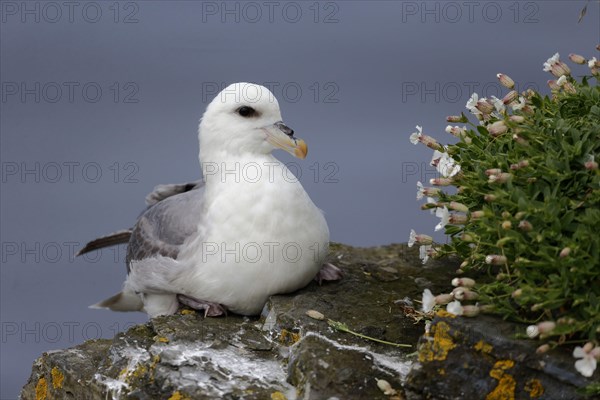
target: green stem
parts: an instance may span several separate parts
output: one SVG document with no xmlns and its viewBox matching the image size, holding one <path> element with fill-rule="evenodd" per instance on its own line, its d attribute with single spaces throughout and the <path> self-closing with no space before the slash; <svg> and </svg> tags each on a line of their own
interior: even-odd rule
<svg viewBox="0 0 600 400">
<path fill-rule="evenodd" d="M 349 333 L 358 337 L 368 340 L 374 341 L 380 343 L 397 347 L 406 347 L 410 348 L 413 345 L 407 344 L 403 344 L 395 343 L 367 336 L 353 331 L 349 329 L 347 325 L 341 322 L 335 321 L 328 318 L 328 324 L 333 328 L 338 331 Z"/>
</svg>

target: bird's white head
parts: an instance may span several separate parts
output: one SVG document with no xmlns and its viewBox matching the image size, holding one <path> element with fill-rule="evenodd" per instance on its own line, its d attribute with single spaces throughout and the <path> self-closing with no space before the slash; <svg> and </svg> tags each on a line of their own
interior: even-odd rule
<svg viewBox="0 0 600 400">
<path fill-rule="evenodd" d="M 268 154 L 278 147 L 300 158 L 305 158 L 307 153 L 307 147 L 304 141 L 294 136 L 294 131 L 283 123 L 277 99 L 270 90 L 263 86 L 251 83 L 236 83 L 230 85 L 219 93 L 208 106 L 203 116 L 199 127 L 200 157 L 201 162 L 210 162 L 221 161 L 224 156 L 228 158 L 250 154 Z"/>
</svg>

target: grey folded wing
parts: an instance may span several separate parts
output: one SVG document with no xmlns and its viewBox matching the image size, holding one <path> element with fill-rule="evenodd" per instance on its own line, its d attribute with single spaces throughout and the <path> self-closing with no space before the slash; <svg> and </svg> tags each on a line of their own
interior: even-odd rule
<svg viewBox="0 0 600 400">
<path fill-rule="evenodd" d="M 145 199 L 147 206 L 151 206 L 167 198 L 175 195 L 202 188 L 204 186 L 204 182 L 201 180 L 196 181 L 178 184 L 163 184 L 155 186 L 152 192 L 147 195 Z"/>
<path fill-rule="evenodd" d="M 152 205 L 142 213 L 132 231 L 127 250 L 127 268 L 129 274 L 131 261 L 146 259 L 157 255 L 177 259 L 181 246 L 187 238 L 195 233 L 202 220 L 202 213 L 204 189 L 203 183 L 199 181 L 193 189 L 170 195 Z M 173 188 L 171 192 L 182 188 Z"/>
</svg>

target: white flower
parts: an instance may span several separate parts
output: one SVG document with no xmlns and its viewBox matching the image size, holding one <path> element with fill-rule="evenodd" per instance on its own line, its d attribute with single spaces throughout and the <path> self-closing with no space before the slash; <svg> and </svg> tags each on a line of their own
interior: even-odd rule
<svg viewBox="0 0 600 400">
<path fill-rule="evenodd" d="M 562 86 L 566 81 L 567 83 L 567 80 L 566 75 L 562 75 L 556 82 L 556 83 L 558 86 Z"/>
<path fill-rule="evenodd" d="M 537 326 L 538 325 L 529 325 L 526 329 L 526 333 L 529 338 L 534 338 L 538 336 L 539 334 L 539 330 Z"/>
<path fill-rule="evenodd" d="M 476 114 L 481 114 L 481 111 L 476 108 L 477 104 L 479 100 L 477 93 L 473 93 L 472 95 L 466 104 L 466 108 L 473 114 L 478 115 Z"/>
<path fill-rule="evenodd" d="M 416 240 L 416 234 L 415 230 L 411 229 L 408 243 L 408 247 L 412 247 L 415 244 Z"/>
<path fill-rule="evenodd" d="M 450 215 L 446 206 L 442 207 L 444 208 L 437 208 L 435 212 L 436 217 L 440 218 L 440 222 L 436 225 L 435 230 L 436 231 L 442 230 L 449 222 Z"/>
<path fill-rule="evenodd" d="M 498 97 L 492 96 L 491 95 L 492 102 L 495 108 L 498 113 L 503 114 L 505 111 L 505 106 L 503 102 L 503 100 L 496 98 Z"/>
<path fill-rule="evenodd" d="M 461 301 L 456 300 L 455 301 L 448 303 L 447 308 L 446 306 L 446 311 L 454 315 L 462 315 L 464 310 L 460 302 Z"/>
<path fill-rule="evenodd" d="M 553 65 L 558 63 L 559 61 L 559 53 L 556 53 L 544 63 L 544 67 L 543 71 L 548 72 L 552 70 L 552 67 Z"/>
<path fill-rule="evenodd" d="M 422 297 L 422 311 L 426 313 L 431 312 L 436 303 L 435 297 L 429 289 L 425 289 L 423 292 Z"/>
<path fill-rule="evenodd" d="M 416 128 L 418 132 L 415 132 L 411 134 L 410 139 L 411 143 L 415 145 L 419 143 L 419 140 L 422 135 L 422 127 L 417 125 Z"/>
<path fill-rule="evenodd" d="M 436 167 L 437 171 L 445 177 L 452 177 L 456 175 L 460 171 L 461 167 L 457 164 L 455 160 L 446 153 L 441 153 L 442 155 L 438 162 Z"/>
<path fill-rule="evenodd" d="M 429 204 L 437 204 L 437 202 L 434 198 L 430 197 L 427 197 L 426 202 Z M 430 210 L 429 210 L 432 215 L 436 212 L 437 209 L 435 208 L 430 208 Z"/>
<path fill-rule="evenodd" d="M 439 162 L 439 161 L 443 156 L 446 153 L 443 153 L 437 150 L 434 150 L 434 153 L 430 162 L 430 165 L 433 166 L 437 166 Z"/>
<path fill-rule="evenodd" d="M 519 104 L 512 104 L 511 106 L 514 111 L 520 110 L 526 105 L 526 101 L 524 97 L 520 96 L 522 97 L 519 97 Z"/>
<path fill-rule="evenodd" d="M 596 57 L 594 57 L 588 61 L 588 67 L 590 68 L 594 68 L 597 61 Z"/>
<path fill-rule="evenodd" d="M 424 196 L 425 195 L 424 191 L 425 191 L 423 184 L 419 181 L 417 183 L 418 192 L 417 193 L 417 200 L 421 200 Z"/>
<path fill-rule="evenodd" d="M 433 249 L 432 248 L 432 245 L 421 245 L 419 249 L 419 256 L 422 261 L 423 265 L 424 264 L 428 261 L 429 257 L 429 250 Z"/>
<path fill-rule="evenodd" d="M 576 346 L 573 352 L 573 357 L 581 359 L 575 362 L 575 367 L 577 371 L 581 374 L 586 377 L 591 377 L 595 370 L 597 365 L 597 361 L 591 351 L 587 352 L 582 347 Z"/>
</svg>

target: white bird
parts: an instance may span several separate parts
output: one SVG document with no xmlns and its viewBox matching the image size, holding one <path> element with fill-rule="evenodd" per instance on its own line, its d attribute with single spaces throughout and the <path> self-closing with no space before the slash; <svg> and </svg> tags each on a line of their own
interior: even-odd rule
<svg viewBox="0 0 600 400">
<path fill-rule="evenodd" d="M 295 137 L 294 132 L 282 122 L 278 101 L 266 87 L 249 83 L 236 83 L 225 88 L 208 106 L 199 126 L 200 160 L 204 180 L 186 184 L 157 186 L 146 198 L 148 207 L 139 217 L 133 229 L 120 231 L 89 243 L 77 254 L 128 241 L 127 258 L 128 275 L 121 292 L 90 307 L 124 311 L 145 311 L 150 317 L 175 313 L 182 303 L 193 308 L 205 310 L 205 315 L 220 315 L 227 309 L 238 314 L 251 315 L 259 314 L 270 295 L 292 292 L 305 286 L 313 279 L 334 280 L 341 278 L 341 270 L 330 264 L 323 264 L 328 250 L 329 230 L 322 212 L 313 203 L 299 182 L 283 163 L 270 154 L 276 149 L 282 149 L 299 158 L 306 158 L 307 147 L 304 141 Z"/>
</svg>

